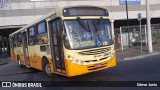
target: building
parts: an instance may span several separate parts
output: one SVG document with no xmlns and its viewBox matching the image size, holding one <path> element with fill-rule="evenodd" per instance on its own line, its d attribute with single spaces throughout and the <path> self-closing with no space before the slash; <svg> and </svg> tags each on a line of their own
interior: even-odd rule
<svg viewBox="0 0 160 90">
<path fill-rule="evenodd" d="M 112 24 L 115 28 L 120 28 L 118 27 L 127 25 L 126 22 L 126 7 L 123 3 L 126 1 L 124 0 L 0 0 L 0 36 L 6 36 L 6 37 L 12 32 L 35 20 L 39 18 L 47 13 L 51 12 L 55 7 L 75 6 L 76 5 L 87 5 L 102 6 L 107 7 L 110 12 L 110 17 Z M 129 15 L 130 25 L 139 24 L 137 17 L 138 13 L 140 13 L 142 14 L 142 18 L 145 18 L 142 20 L 142 24 L 144 23 L 145 25 L 146 11 L 145 4 L 145 0 L 128 0 L 128 7 Z M 151 12 L 152 23 L 160 23 L 160 18 L 159 20 L 160 14 L 160 9 L 159 4 L 160 6 L 160 0 L 149 0 Z M 132 4 L 129 3 L 131 2 Z"/>
<path fill-rule="evenodd" d="M 72 6 L 77 5 L 88 5 L 103 6 L 108 8 L 109 9 L 111 18 L 110 18 L 113 23 L 115 22 L 116 26 L 117 26 L 116 20 L 117 21 L 127 20 L 126 19 L 126 7 L 125 5 L 121 5 L 119 4 L 126 0 L 1 0 L 0 1 L 1 3 L 0 8 L 0 29 L 11 28 L 20 28 L 20 27 L 25 25 L 46 14 L 46 13 L 50 12 L 56 7 Z M 145 8 L 145 0 L 128 0 L 128 2 L 133 1 L 137 1 L 140 3 L 136 4 L 128 5 L 129 15 L 129 19 L 137 19 L 137 15 L 138 13 L 142 13 L 142 17 L 144 18 L 146 17 Z M 160 14 L 160 10 L 159 3 L 160 5 L 160 0 L 148 0 L 150 1 L 151 13 L 151 18 L 159 18 Z M 3 3 L 1 2 L 3 1 Z"/>
</svg>

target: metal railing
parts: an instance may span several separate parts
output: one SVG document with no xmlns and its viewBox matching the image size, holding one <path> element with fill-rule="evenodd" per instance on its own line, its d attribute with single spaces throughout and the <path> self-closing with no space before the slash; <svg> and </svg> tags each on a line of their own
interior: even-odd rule
<svg viewBox="0 0 160 90">
<path fill-rule="evenodd" d="M 136 26 L 129 26 L 129 31 L 128 33 L 127 27 L 122 27 L 115 29 L 115 47 L 118 51 L 118 49 L 123 51 L 124 49 L 135 46 L 140 46 L 142 42 L 143 47 L 145 45 L 146 47 L 148 42 L 147 35 L 146 25 L 142 25 L 141 28 L 141 33 L 140 30 L 140 26 L 138 25 Z M 152 40 L 153 42 L 151 43 L 156 44 L 160 44 L 160 24 L 153 24 L 152 26 L 151 24 L 152 36 Z"/>
</svg>

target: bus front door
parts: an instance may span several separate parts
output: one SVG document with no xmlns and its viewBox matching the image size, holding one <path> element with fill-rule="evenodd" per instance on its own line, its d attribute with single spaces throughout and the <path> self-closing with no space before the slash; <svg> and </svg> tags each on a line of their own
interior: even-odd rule
<svg viewBox="0 0 160 90">
<path fill-rule="evenodd" d="M 25 64 L 28 68 L 30 66 L 29 62 L 28 58 L 29 60 L 28 55 L 28 45 L 27 40 L 28 42 L 27 37 L 27 32 L 23 32 L 22 35 L 22 37 L 23 41 L 22 39 L 23 47 L 23 51 Z"/>
<path fill-rule="evenodd" d="M 14 49 L 14 37 L 11 37 L 10 40 L 11 52 L 11 57 L 13 61 L 15 60 L 15 56 Z"/>
<path fill-rule="evenodd" d="M 66 74 L 64 62 L 64 55 L 62 43 L 61 36 L 62 28 L 62 24 L 61 19 L 57 19 L 53 20 L 49 22 L 50 24 L 50 41 L 51 43 L 52 57 L 54 65 L 54 71 L 58 73 L 65 74 Z"/>
</svg>

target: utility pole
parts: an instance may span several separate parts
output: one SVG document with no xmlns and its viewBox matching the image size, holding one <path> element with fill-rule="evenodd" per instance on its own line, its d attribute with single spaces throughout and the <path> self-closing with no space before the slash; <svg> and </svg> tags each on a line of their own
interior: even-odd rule
<svg viewBox="0 0 160 90">
<path fill-rule="evenodd" d="M 142 33 L 141 24 L 142 16 L 140 12 L 138 15 L 139 24 L 140 28 L 140 36 L 141 40 L 140 38 L 141 42 L 141 54 L 142 52 Z"/>
<path fill-rule="evenodd" d="M 150 18 L 150 13 L 149 0 L 146 0 L 146 13 L 147 19 L 147 23 L 148 37 L 148 47 L 149 53 L 152 53 L 153 52 L 152 39 L 151 26 L 150 22 L 151 23 L 150 21 L 151 17 Z"/>
<path fill-rule="evenodd" d="M 130 39 L 129 30 L 129 26 L 128 13 L 128 1 L 126 0 L 125 2 L 126 6 L 126 10 L 127 22 L 127 29 L 128 35 L 128 39 L 129 43 L 128 41 L 129 48 L 130 46 Z"/>
</svg>

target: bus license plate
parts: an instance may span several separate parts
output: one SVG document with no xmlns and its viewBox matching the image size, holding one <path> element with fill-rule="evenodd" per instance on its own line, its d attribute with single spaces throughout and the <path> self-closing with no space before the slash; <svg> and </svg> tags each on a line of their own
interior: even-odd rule
<svg viewBox="0 0 160 90">
<path fill-rule="evenodd" d="M 102 67 L 102 64 L 95 64 L 94 67 L 97 68 Z"/>
</svg>

